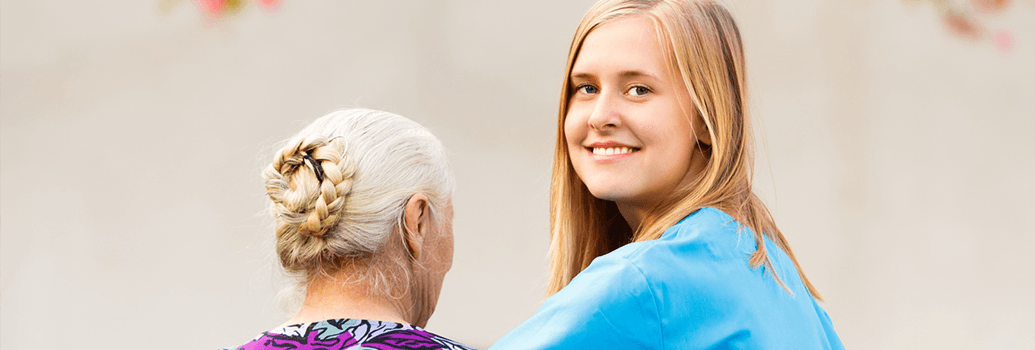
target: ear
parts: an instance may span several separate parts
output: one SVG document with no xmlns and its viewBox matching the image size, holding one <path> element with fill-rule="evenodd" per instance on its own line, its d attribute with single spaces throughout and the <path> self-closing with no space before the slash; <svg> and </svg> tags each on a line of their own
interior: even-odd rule
<svg viewBox="0 0 1035 350">
<path fill-rule="evenodd" d="M 713 145 L 712 144 L 712 140 L 707 126 L 701 114 L 695 111 L 694 122 L 692 126 L 696 137 L 699 143 L 709 146 Z"/>
<path fill-rule="evenodd" d="M 425 238 L 431 228 L 431 217 L 428 198 L 423 194 L 418 193 L 411 196 L 405 207 L 404 218 L 404 225 L 402 234 L 408 250 L 414 259 L 418 259 L 423 253 Z"/>
</svg>

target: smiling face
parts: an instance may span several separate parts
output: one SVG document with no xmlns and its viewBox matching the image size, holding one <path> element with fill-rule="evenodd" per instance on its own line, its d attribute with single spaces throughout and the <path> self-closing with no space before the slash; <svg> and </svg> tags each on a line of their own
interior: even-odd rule
<svg viewBox="0 0 1035 350">
<path fill-rule="evenodd" d="M 569 81 L 571 94 L 564 123 L 564 131 L 570 159 L 576 173 L 594 197 L 615 202 L 625 218 L 635 229 L 647 211 L 681 185 L 688 183 L 708 160 L 697 148 L 698 140 L 694 130 L 705 139 L 707 134 L 699 118 L 695 118 L 687 89 L 665 58 L 669 52 L 660 44 L 652 20 L 644 15 L 635 15 L 608 22 L 592 30 L 585 39 L 571 70 Z"/>
</svg>

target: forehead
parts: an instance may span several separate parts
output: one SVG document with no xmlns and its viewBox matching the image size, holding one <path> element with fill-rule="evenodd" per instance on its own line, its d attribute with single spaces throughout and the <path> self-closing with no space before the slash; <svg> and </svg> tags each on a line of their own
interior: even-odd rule
<svg viewBox="0 0 1035 350">
<path fill-rule="evenodd" d="M 593 29 L 585 38 L 572 68 L 572 75 L 623 70 L 641 70 L 659 77 L 667 76 L 666 51 L 659 41 L 653 20 L 644 15 L 633 15 L 605 23 Z"/>
</svg>

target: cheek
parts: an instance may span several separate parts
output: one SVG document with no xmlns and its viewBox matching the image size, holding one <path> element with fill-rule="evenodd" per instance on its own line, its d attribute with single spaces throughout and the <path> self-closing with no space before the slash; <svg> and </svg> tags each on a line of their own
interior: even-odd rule
<svg viewBox="0 0 1035 350">
<path fill-rule="evenodd" d="M 447 240 L 448 241 L 446 245 L 443 249 L 446 252 L 445 257 L 445 270 L 448 271 L 450 270 L 453 262 L 454 252 L 454 236 L 450 233 Z"/>
<path fill-rule="evenodd" d="M 585 137 L 587 130 L 587 123 L 586 118 L 582 117 L 582 113 L 578 113 L 576 106 L 569 106 L 569 110 L 565 117 L 563 125 L 564 129 L 564 133 L 568 144 L 578 143 Z"/>
<path fill-rule="evenodd" d="M 571 151 L 572 145 L 576 143 L 579 138 L 578 137 L 575 132 L 569 125 L 566 121 L 564 131 L 565 142 L 569 147 L 569 152 Z"/>
<path fill-rule="evenodd" d="M 655 160 L 650 163 L 655 172 L 664 173 L 666 178 L 684 175 L 673 173 L 679 171 L 687 171 L 691 156 L 696 146 L 696 140 L 689 121 L 679 110 L 672 108 L 656 111 L 652 115 L 666 116 L 662 118 L 653 118 L 649 120 L 644 120 L 639 124 L 635 126 L 639 132 L 637 136 L 647 145 L 658 152 L 651 152 Z"/>
<path fill-rule="evenodd" d="M 659 112 L 654 115 L 667 115 L 666 117 L 654 119 L 654 123 L 646 127 L 650 130 L 650 138 L 653 138 L 671 152 L 686 153 L 693 149 L 697 143 L 690 117 L 686 116 L 678 106 L 667 106 L 670 107 Z"/>
<path fill-rule="evenodd" d="M 568 147 L 569 158 L 577 159 L 581 153 L 582 149 L 581 143 L 586 137 L 587 130 L 585 121 L 569 113 L 564 122 L 564 130 L 565 142 Z"/>
<path fill-rule="evenodd" d="M 696 146 L 696 138 L 691 130 L 688 122 L 684 121 L 677 124 L 671 125 L 663 131 L 661 133 L 660 137 L 671 152 L 686 153 L 690 152 Z"/>
<path fill-rule="evenodd" d="M 665 135 L 666 151 L 664 154 L 665 159 L 663 163 L 672 179 L 681 179 L 689 175 L 691 165 L 694 151 L 696 147 L 696 139 L 690 129 L 687 122 L 684 122 L 679 129 L 673 129 Z M 673 128 L 678 127 L 673 124 Z"/>
<path fill-rule="evenodd" d="M 441 233 L 434 242 L 434 248 L 436 249 L 435 256 L 431 262 L 433 264 L 435 272 L 439 273 L 443 275 L 451 269 L 454 255 L 454 236 L 452 232 L 452 225 L 451 220 L 442 229 Z"/>
</svg>

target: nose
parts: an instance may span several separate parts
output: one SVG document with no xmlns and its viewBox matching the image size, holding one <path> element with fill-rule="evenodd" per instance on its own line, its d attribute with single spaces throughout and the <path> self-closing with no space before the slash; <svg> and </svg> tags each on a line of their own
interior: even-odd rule
<svg viewBox="0 0 1035 350">
<path fill-rule="evenodd" d="M 599 131 L 603 131 L 616 129 L 621 126 L 621 117 L 618 106 L 618 102 L 611 94 L 601 91 L 596 100 L 589 118 L 587 122 L 591 128 Z"/>
</svg>

